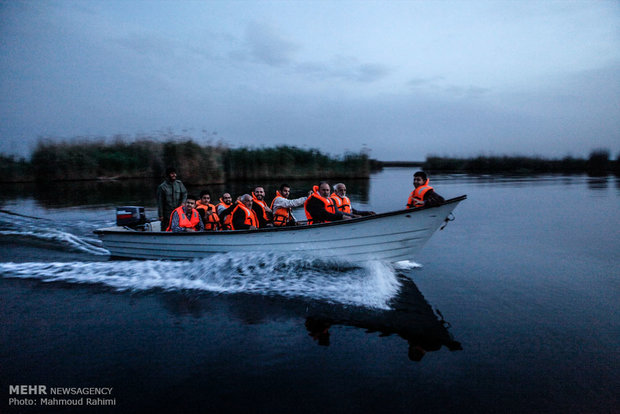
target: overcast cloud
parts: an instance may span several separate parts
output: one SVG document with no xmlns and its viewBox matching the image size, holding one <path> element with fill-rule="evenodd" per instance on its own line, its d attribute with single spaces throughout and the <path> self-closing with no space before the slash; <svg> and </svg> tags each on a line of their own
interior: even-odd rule
<svg viewBox="0 0 620 414">
<path fill-rule="evenodd" d="M 422 160 L 428 154 L 467 156 L 483 154 L 514 154 L 554 156 L 587 156 L 591 149 L 608 148 L 614 156 L 620 151 L 620 2 L 616 1 L 189 1 L 13 1 L 0 1 L 0 153 L 27 155 L 39 137 L 69 138 L 74 137 L 148 134 L 170 129 L 202 139 L 205 130 L 232 146 L 285 144 L 316 148 L 334 154 L 370 147 L 373 157 L 385 160 Z"/>
</svg>

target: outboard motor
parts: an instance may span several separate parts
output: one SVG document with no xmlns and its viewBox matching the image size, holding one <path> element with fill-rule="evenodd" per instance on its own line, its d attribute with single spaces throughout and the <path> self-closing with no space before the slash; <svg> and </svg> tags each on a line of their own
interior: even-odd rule
<svg viewBox="0 0 620 414">
<path fill-rule="evenodd" d="M 147 222 L 144 207 L 134 206 L 124 206 L 116 208 L 116 222 L 117 226 L 124 227 L 128 227 L 132 229 L 144 231 L 145 229 L 145 225 Z"/>
</svg>

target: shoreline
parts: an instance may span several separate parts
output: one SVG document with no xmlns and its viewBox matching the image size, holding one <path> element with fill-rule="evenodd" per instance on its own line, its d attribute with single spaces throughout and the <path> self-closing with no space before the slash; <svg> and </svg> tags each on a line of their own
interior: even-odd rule
<svg viewBox="0 0 620 414">
<path fill-rule="evenodd" d="M 373 170 L 370 174 L 378 172 L 384 169 L 399 168 L 414 168 L 421 169 L 429 173 L 434 174 L 492 175 L 499 176 L 507 175 L 514 176 L 566 175 L 587 175 L 591 177 L 620 176 L 620 171 L 611 168 L 606 171 L 595 172 L 584 170 L 563 171 L 549 170 L 532 170 L 528 169 L 493 171 L 481 170 L 474 171 L 459 169 L 425 169 L 417 163 L 412 164 L 406 163 L 395 163 Z M 224 185 L 229 183 L 264 182 L 277 182 L 289 180 L 359 180 L 369 179 L 371 175 L 365 176 L 324 175 L 319 175 L 276 177 L 261 177 L 242 179 L 233 179 L 203 182 L 188 181 L 181 179 L 185 185 L 196 186 L 205 185 L 209 186 Z M 158 182 L 164 178 L 151 176 L 117 176 L 113 177 L 104 177 L 57 179 L 45 181 L 33 179 L 0 180 L 0 185 L 27 184 L 82 183 L 119 183 L 140 180 Z"/>
</svg>

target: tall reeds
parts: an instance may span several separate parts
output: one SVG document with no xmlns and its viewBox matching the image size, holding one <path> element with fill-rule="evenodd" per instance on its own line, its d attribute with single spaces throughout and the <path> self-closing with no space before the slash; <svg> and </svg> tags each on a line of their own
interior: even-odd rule
<svg viewBox="0 0 620 414">
<path fill-rule="evenodd" d="M 13 182 L 108 179 L 113 178 L 162 178 L 167 166 L 174 166 L 184 181 L 190 184 L 212 184 L 237 181 L 352 178 L 368 178 L 372 169 L 380 169 L 384 163 L 369 159 L 367 152 L 363 150 L 358 153 L 348 152 L 339 157 L 330 156 L 316 149 L 304 149 L 293 146 L 227 148 L 223 143 L 200 145 L 187 136 L 166 135 L 162 137 L 142 138 L 131 141 L 122 136 L 112 137 L 111 141 L 104 138 L 96 139 L 76 139 L 69 141 L 40 140 L 29 161 L 0 154 L 0 182 Z M 620 153 L 615 160 L 610 159 L 610 150 L 597 149 L 592 151 L 587 159 L 568 156 L 560 159 L 520 156 L 479 156 L 471 158 L 428 156 L 422 166 L 425 170 L 443 172 L 485 173 L 587 173 L 593 175 L 620 174 Z"/>
<path fill-rule="evenodd" d="M 13 156 L 0 155 L 0 181 L 11 182 L 24 182 L 33 181 L 34 177 L 31 165 L 31 163 L 22 158 L 18 159 Z"/>
<path fill-rule="evenodd" d="M 364 178 L 370 175 L 370 163 L 367 154 L 346 153 L 342 159 L 333 158 L 315 149 L 306 150 L 291 146 L 278 146 L 269 148 L 247 148 L 231 149 L 225 152 L 223 165 L 226 177 L 232 180 L 285 179 L 316 178 L 332 178 L 336 177 L 349 178 Z"/>
<path fill-rule="evenodd" d="M 220 183 L 230 180 L 247 180 L 321 178 L 367 178 L 370 173 L 370 164 L 367 154 L 346 153 L 342 158 L 331 157 L 315 149 L 303 149 L 292 146 L 232 149 L 220 144 L 199 145 L 190 138 L 175 136 L 168 140 L 139 139 L 131 143 L 119 136 L 110 143 L 103 139 L 75 139 L 69 142 L 40 141 L 34 151 L 30 162 L 23 160 L 17 161 L 9 157 L 3 157 L 6 172 L 0 181 L 46 181 L 124 178 L 161 178 L 167 166 L 174 166 L 184 182 L 195 184 L 209 184 Z"/>
<path fill-rule="evenodd" d="M 561 173 L 569 174 L 574 173 L 587 173 L 593 175 L 612 173 L 617 170 L 620 159 L 615 161 L 610 161 L 610 151 L 598 149 L 591 152 L 588 159 L 578 158 L 567 156 L 561 159 L 551 159 L 539 157 L 513 156 L 479 156 L 471 158 L 460 158 L 433 156 L 427 157 L 423 165 L 423 169 L 431 171 L 476 173 Z"/>
</svg>

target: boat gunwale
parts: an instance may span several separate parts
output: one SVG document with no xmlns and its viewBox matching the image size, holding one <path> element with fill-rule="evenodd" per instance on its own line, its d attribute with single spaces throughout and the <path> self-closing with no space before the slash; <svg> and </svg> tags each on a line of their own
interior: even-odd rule
<svg viewBox="0 0 620 414">
<path fill-rule="evenodd" d="M 332 226 L 345 225 L 359 223 L 363 221 L 373 220 L 385 217 L 400 215 L 408 213 L 417 213 L 451 204 L 455 204 L 468 198 L 466 194 L 446 200 L 443 204 L 436 206 L 423 207 L 412 209 L 406 209 L 393 211 L 366 216 L 361 217 L 349 220 L 342 220 L 325 223 L 319 223 L 311 225 L 283 227 L 268 227 L 250 230 L 250 229 L 222 231 L 186 232 L 146 231 L 137 231 L 128 229 L 118 230 L 97 229 L 92 232 L 97 235 L 114 234 L 128 234 L 146 236 L 183 237 L 191 236 L 196 237 L 219 235 L 255 234 L 259 233 L 289 231 L 297 231 Z"/>
</svg>

